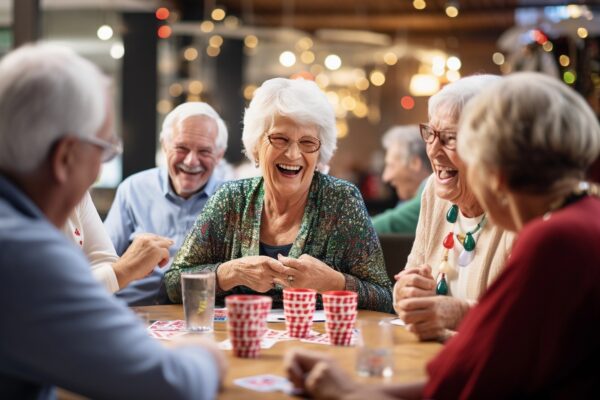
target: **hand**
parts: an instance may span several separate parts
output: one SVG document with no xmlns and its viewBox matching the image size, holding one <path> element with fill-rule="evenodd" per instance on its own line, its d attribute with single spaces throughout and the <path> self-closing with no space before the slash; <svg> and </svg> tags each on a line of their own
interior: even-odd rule
<svg viewBox="0 0 600 400">
<path fill-rule="evenodd" d="M 284 281 L 278 283 L 285 287 L 295 287 L 316 289 L 319 292 L 324 292 L 330 290 L 343 290 L 345 287 L 345 279 L 343 274 L 333 269 L 323 262 L 307 254 L 303 254 L 297 259 L 278 255 L 278 259 L 284 266 L 289 268 L 289 272 Z"/>
<path fill-rule="evenodd" d="M 265 256 L 248 256 L 222 263 L 217 270 L 217 277 L 219 285 L 223 290 L 229 290 L 236 286 L 243 285 L 248 287 L 257 292 L 263 293 L 273 288 L 275 283 L 282 283 L 287 281 L 288 272 L 291 268 L 286 267 L 280 262 L 272 258 Z"/>
<path fill-rule="evenodd" d="M 169 248 L 175 243 L 170 239 L 152 234 L 141 234 L 136 237 L 128 248 L 118 261 L 113 264 L 113 268 L 115 272 L 120 289 L 126 286 L 132 281 L 143 278 L 153 271 L 155 265 L 163 266 L 167 265 L 169 258 Z"/>
<path fill-rule="evenodd" d="M 218 369 L 220 382 L 219 383 L 221 389 L 227 369 L 227 361 L 221 350 L 219 349 L 214 341 L 204 338 L 192 335 L 185 335 L 172 340 L 174 341 L 163 342 L 164 346 L 171 348 L 194 347 L 200 347 L 207 351 L 213 358 Z"/>
<path fill-rule="evenodd" d="M 418 336 L 420 340 L 438 340 L 447 337 L 446 329 L 456 329 L 460 322 L 471 307 L 467 301 L 448 296 L 431 296 L 429 297 L 407 298 L 398 302 L 396 310 L 400 318 L 407 324 L 407 328 Z"/>
<path fill-rule="evenodd" d="M 436 282 L 432 275 L 431 267 L 425 264 L 417 267 L 406 269 L 395 275 L 396 281 L 393 292 L 395 309 L 398 302 L 406 298 L 433 296 L 437 293 L 435 293 Z"/>
<path fill-rule="evenodd" d="M 302 390 L 308 393 L 315 399 L 339 399 L 354 392 L 358 386 L 351 377 L 329 358 L 321 353 L 299 349 L 294 349 L 287 353 L 284 359 L 284 367 L 288 374 L 289 379 L 293 383 L 294 387 Z"/>
</svg>

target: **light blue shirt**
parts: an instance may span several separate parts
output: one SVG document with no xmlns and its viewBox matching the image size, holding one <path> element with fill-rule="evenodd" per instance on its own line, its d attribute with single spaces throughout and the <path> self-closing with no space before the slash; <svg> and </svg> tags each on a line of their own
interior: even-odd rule
<svg viewBox="0 0 600 400">
<path fill-rule="evenodd" d="M 91 273 L 89 263 L 82 252 L 65 238 L 63 234 L 50 223 L 35 204 L 12 183 L 0 175 L 0 302 L 3 308 L 3 316 L 0 320 L 0 399 L 55 399 L 54 384 L 89 398 L 102 399 L 214 399 L 218 388 L 218 371 L 214 361 L 207 351 L 197 347 L 189 347 L 169 350 L 149 337 L 136 316 L 96 282 Z"/>
<path fill-rule="evenodd" d="M 211 177 L 201 191 L 186 199 L 179 196 L 172 190 L 167 170 L 163 168 L 154 168 L 130 176 L 119 185 L 115 197 L 104 224 L 119 256 L 123 254 L 137 234 L 152 233 L 170 238 L 175 242 L 170 249 L 170 263 L 209 198 L 222 183 Z M 148 277 L 132 282 L 129 286 L 117 292 L 116 296 L 126 301 L 131 306 L 169 303 L 163 283 L 163 276 L 168 267 L 163 268 L 157 267 Z"/>
</svg>

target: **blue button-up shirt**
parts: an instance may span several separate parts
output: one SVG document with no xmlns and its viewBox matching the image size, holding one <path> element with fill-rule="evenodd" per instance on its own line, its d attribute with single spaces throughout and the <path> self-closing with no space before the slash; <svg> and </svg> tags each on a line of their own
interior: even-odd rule
<svg viewBox="0 0 600 400">
<path fill-rule="evenodd" d="M 175 242 L 170 249 L 171 261 L 175 254 L 182 244 L 208 199 L 222 183 L 211 176 L 202 190 L 187 199 L 178 196 L 171 187 L 167 170 L 163 168 L 155 168 L 132 175 L 119 185 L 114 201 L 105 221 L 105 226 L 118 254 L 122 255 L 132 242 L 136 235 L 143 233 L 152 233 L 170 238 Z M 164 268 L 156 267 L 148 277 L 133 282 L 128 286 L 115 294 L 121 298 L 131 305 L 163 304 L 169 302 L 162 281 L 168 266 Z"/>
<path fill-rule="evenodd" d="M 170 399 L 180 398 L 211 399 L 215 397 L 218 385 L 218 370 L 212 357 L 203 349 L 196 347 L 185 347 L 169 350 L 149 337 L 136 316 L 105 290 L 92 276 L 90 266 L 82 251 L 67 240 L 61 232 L 49 222 L 37 206 L 12 183 L 0 175 L 0 299 L 4 316 L 0 321 L 0 399 L 55 399 L 54 384 L 89 398 Z"/>
</svg>

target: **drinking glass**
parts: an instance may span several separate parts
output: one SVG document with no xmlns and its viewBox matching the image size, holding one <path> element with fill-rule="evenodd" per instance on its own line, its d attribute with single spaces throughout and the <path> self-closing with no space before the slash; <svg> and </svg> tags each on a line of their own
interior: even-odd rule
<svg viewBox="0 0 600 400">
<path fill-rule="evenodd" d="M 357 357 L 356 364 L 357 374 L 361 376 L 378 377 L 391 377 L 393 374 L 394 363 L 393 362 L 393 348 L 394 344 L 393 333 L 393 327 L 389 320 L 358 320 L 356 323 L 359 333 L 357 344 Z"/>
<path fill-rule="evenodd" d="M 214 318 L 215 288 L 215 273 L 210 271 L 201 271 L 203 272 L 181 273 L 181 280 L 184 312 L 187 330 L 193 332 L 213 332 Z"/>
</svg>

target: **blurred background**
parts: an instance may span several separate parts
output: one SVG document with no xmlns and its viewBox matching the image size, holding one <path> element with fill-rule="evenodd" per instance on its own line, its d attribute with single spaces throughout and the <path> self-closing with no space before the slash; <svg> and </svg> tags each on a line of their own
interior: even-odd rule
<svg viewBox="0 0 600 400">
<path fill-rule="evenodd" d="M 589 1 L 523 0 L 99 0 L 0 0 L 0 56 L 24 42 L 42 40 L 63 43 L 98 65 L 113 81 L 118 133 L 124 140 L 124 155 L 105 166 L 92 194 L 101 215 L 109 208 L 115 188 L 125 177 L 161 162 L 158 136 L 164 115 L 184 101 L 207 101 L 221 114 L 231 132 L 226 157 L 233 169 L 246 163 L 241 144 L 243 110 L 262 81 L 277 76 L 313 79 L 323 89 L 337 113 L 338 150 L 332 161 L 330 174 L 357 183 L 372 214 L 397 203 L 394 191 L 380 180 L 384 161 L 381 136 L 391 125 L 427 122 L 427 99 L 447 83 L 474 73 L 504 74 L 519 70 L 538 70 L 558 77 L 584 95 L 600 115 L 600 0 Z"/>
</svg>

